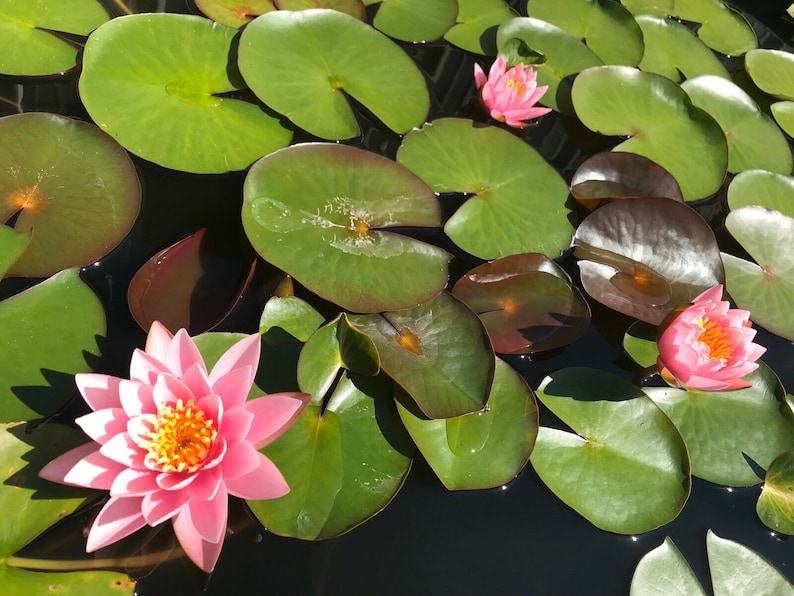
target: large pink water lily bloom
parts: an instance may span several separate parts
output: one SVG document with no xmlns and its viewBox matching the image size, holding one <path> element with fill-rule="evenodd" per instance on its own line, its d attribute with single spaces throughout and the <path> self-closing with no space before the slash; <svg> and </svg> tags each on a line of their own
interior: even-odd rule
<svg viewBox="0 0 794 596">
<path fill-rule="evenodd" d="M 155 526 L 170 519 L 178 540 L 191 560 L 204 571 L 212 571 L 219 556 L 226 532 L 228 494 L 246 499 L 269 499 L 282 496 L 290 490 L 278 468 L 258 450 L 278 437 L 296 420 L 310 397 L 301 393 L 279 393 L 246 401 L 260 358 L 260 335 L 247 336 L 227 350 L 209 373 L 195 344 L 184 329 L 173 335 L 158 321 L 150 329 L 144 351 L 136 350 L 131 359 L 129 380 L 101 374 L 76 374 L 77 388 L 93 411 L 75 421 L 95 441 L 75 448 L 43 467 L 39 476 L 55 482 L 110 491 L 110 498 L 99 513 L 88 534 L 86 550 L 91 553 L 128 535 L 146 525 Z"/>
<path fill-rule="evenodd" d="M 548 86 L 537 86 L 536 81 L 537 74 L 531 66 L 526 67 L 521 63 L 508 69 L 504 57 L 498 56 L 490 69 L 487 78 L 481 67 L 475 63 L 474 68 L 475 83 L 482 103 L 492 118 L 514 127 L 523 127 L 529 125 L 526 121 L 548 114 L 552 109 L 534 106 L 547 91 Z"/>
<path fill-rule="evenodd" d="M 749 311 L 729 308 L 729 302 L 722 300 L 724 286 L 718 285 L 700 294 L 690 306 L 679 312 L 661 332 L 658 338 L 659 357 L 657 363 L 664 378 L 672 384 L 692 389 L 708 391 L 732 390 L 749 387 L 750 383 L 741 378 L 758 368 L 756 361 L 767 349 L 752 341 L 756 333 L 750 326 Z"/>
</svg>

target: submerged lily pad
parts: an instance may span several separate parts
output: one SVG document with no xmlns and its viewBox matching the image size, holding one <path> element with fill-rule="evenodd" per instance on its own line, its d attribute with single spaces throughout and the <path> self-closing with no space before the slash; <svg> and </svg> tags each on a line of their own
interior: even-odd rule
<svg viewBox="0 0 794 596">
<path fill-rule="evenodd" d="M 481 410 L 486 404 L 493 379 L 494 369 L 494 354 L 482 323 L 464 304 L 445 292 L 430 301 L 413 308 L 374 315 L 349 315 L 349 322 L 373 341 L 379 355 L 381 368 L 410 395 L 424 414 L 431 418 L 447 418 Z"/>
<path fill-rule="evenodd" d="M 661 18 L 671 17 L 701 24 L 697 29 L 697 36 L 710 48 L 727 55 L 740 55 L 757 47 L 757 38 L 751 26 L 743 16 L 720 0 L 621 0 L 622 4 L 635 15 L 651 14 Z"/>
<path fill-rule="evenodd" d="M 752 169 L 758 169 L 785 174 L 791 173 L 793 165 L 792 154 L 787 140 L 773 120 L 760 110 L 759 106 L 736 84 L 717 76 L 701 76 L 684 81 L 681 86 L 695 105 L 709 113 L 718 123 L 725 134 L 728 145 L 728 171 L 734 173 Z"/>
<path fill-rule="evenodd" d="M 508 256 L 479 266 L 469 271 L 456 282 L 451 294 L 461 300 L 479 316 L 487 330 L 496 352 L 508 354 L 529 353 L 552 349 L 572 343 L 584 333 L 590 321 L 590 308 L 578 289 L 573 286 L 569 277 L 558 265 L 546 257 L 535 253 Z"/>
<path fill-rule="evenodd" d="M 713 75 L 729 80 L 731 76 L 713 52 L 686 26 L 673 20 L 646 15 L 637 15 L 636 20 L 642 32 L 645 49 L 639 68 L 643 71 L 657 73 L 679 83 L 683 74 L 687 79 L 703 75 Z"/>
<path fill-rule="evenodd" d="M 454 0 L 435 0 L 431 2 L 424 0 L 378 0 L 367 4 L 379 4 L 377 12 L 373 20 L 373 25 L 382 32 L 397 39 L 414 42 L 432 41 L 441 37 L 455 24 L 458 11 L 458 2 Z"/>
<path fill-rule="evenodd" d="M 126 152 L 111 138 L 89 124 L 54 114 L 26 113 L 0 119 L 0 208 L 0 223 L 17 216 L 13 228 L 18 232 L 31 232 L 30 241 L 23 253 L 9 268 L 8 275 L 44 277 L 69 267 L 88 265 L 111 251 L 130 230 L 139 212 L 141 197 L 141 188 L 135 168 Z"/>
<path fill-rule="evenodd" d="M 228 96 L 245 87 L 234 64 L 229 62 L 239 31 L 193 15 L 153 13 L 132 15 L 114 19 L 92 34 L 85 48 L 83 72 L 79 84 L 81 99 L 94 122 L 134 154 L 168 168 L 197 173 L 219 173 L 245 169 L 258 158 L 290 143 L 292 133 L 284 128 L 276 118 L 267 114 L 258 105 Z"/>
<path fill-rule="evenodd" d="M 549 87 L 539 103 L 561 112 L 573 115 L 574 111 L 571 103 L 570 94 L 571 88 L 570 77 L 588 68 L 602 65 L 602 60 L 576 36 L 554 25 L 536 18 L 514 18 L 500 26 L 497 33 L 497 44 L 500 52 L 505 52 L 509 44 L 516 40 L 523 42 L 533 51 L 542 55 L 544 63 L 537 67 L 537 84 Z"/>
<path fill-rule="evenodd" d="M 215 21 L 228 26 L 237 28 L 241 27 L 260 15 L 277 9 L 273 0 L 194 0 L 197 7 L 204 15 Z"/>
<path fill-rule="evenodd" d="M 643 34 L 630 12 L 616 2 L 592 0 L 530 0 L 527 5 L 528 16 L 545 21 L 563 29 L 580 39 L 584 39 L 588 46 L 607 64 L 617 64 L 636 66 L 643 57 Z"/>
<path fill-rule="evenodd" d="M 760 367 L 745 378 L 753 387 L 731 391 L 717 391 L 713 392 L 655 387 L 647 387 L 642 390 L 669 416 L 682 435 L 689 451 L 693 475 L 718 484 L 729 486 L 748 486 L 759 484 L 761 480 L 748 462 L 747 458 L 765 470 L 777 455 L 794 447 L 794 418 L 785 404 L 786 392 L 776 375 L 762 362 Z"/>
<path fill-rule="evenodd" d="M 495 55 L 497 51 L 496 44 L 496 30 L 500 25 L 517 15 L 504 0 L 457 0 L 458 12 L 455 24 L 444 36 L 445 40 L 467 51 L 480 54 Z"/>
<path fill-rule="evenodd" d="M 620 534 L 635 534 L 651 530 L 672 521 L 682 509 L 689 495 L 691 484 L 686 446 L 673 424 L 638 387 L 606 372 L 583 368 L 569 368 L 553 373 L 541 382 L 536 395 L 546 407 L 572 429 L 574 433 L 542 426 L 530 460 L 542 481 L 563 501 L 599 528 Z"/>
<path fill-rule="evenodd" d="M 657 74 L 644 72 L 624 66 L 604 66 L 585 70 L 579 74 L 573 84 L 572 97 L 577 115 L 588 128 L 606 135 L 632 135 L 629 139 L 617 145 L 613 150 L 636 153 L 649 158 L 668 170 L 678 180 L 685 199 L 689 201 L 709 196 L 718 190 L 726 174 L 728 153 L 726 139 L 718 123 L 705 112 L 694 106 L 684 91 L 670 80 Z"/>
<path fill-rule="evenodd" d="M 487 407 L 480 411 L 453 418 L 430 420 L 416 416 L 398 402 L 399 415 L 420 451 L 446 488 L 456 490 L 491 488 L 503 485 L 513 479 L 527 463 L 538 429 L 538 412 L 533 393 L 519 374 L 501 360 L 497 360 L 494 379 Z"/>
<path fill-rule="evenodd" d="M 239 62 L 240 71 L 254 93 L 270 107 L 289 118 L 296 125 L 321 138 L 336 140 L 351 138 L 359 134 L 360 129 L 347 95 L 361 103 L 394 132 L 403 133 L 423 123 L 429 109 L 429 96 L 425 80 L 416 65 L 398 45 L 369 25 L 341 12 L 325 9 L 298 11 L 276 11 L 260 16 L 247 26 L 240 39 Z"/>
<path fill-rule="evenodd" d="M 725 227 L 753 258 L 755 263 L 724 253 L 722 257 L 725 270 L 726 288 L 738 307 L 751 311 L 753 321 L 774 333 L 794 341 L 794 319 L 788 314 L 794 311 L 794 245 L 788 240 L 794 236 L 794 218 L 759 206 L 747 206 L 731 211 L 726 218 Z"/>
<path fill-rule="evenodd" d="M 34 419 L 52 413 L 76 395 L 73 374 L 87 372 L 97 363 L 99 352 L 98 343 L 106 334 L 106 321 L 102 305 L 94 293 L 81 281 L 77 269 L 68 269 L 33 287 L 0 302 L 0 378 L 3 384 L 0 388 L 0 421 L 8 422 Z"/>
<path fill-rule="evenodd" d="M 395 227 L 435 227 L 441 224 L 440 207 L 434 193 L 414 174 L 387 158 L 345 145 L 312 143 L 293 146 L 263 158 L 251 168 L 245 182 L 242 218 L 245 230 L 254 247 L 264 259 L 285 271 L 314 292 L 349 310 L 360 312 L 374 312 L 399 309 L 425 302 L 440 292 L 447 282 L 447 264 L 451 256 L 442 249 L 388 230 Z"/>
<path fill-rule="evenodd" d="M 595 299 L 620 312 L 657 325 L 674 309 L 689 302 L 702 292 L 722 282 L 724 275 L 717 241 L 709 225 L 691 207 L 662 197 L 610 202 L 590 214 L 577 229 L 573 242 L 584 289 Z"/>
<path fill-rule="evenodd" d="M 0 54 L 0 73 L 8 75 L 52 75 L 72 68 L 79 62 L 80 46 L 67 41 L 57 34 L 64 33 L 86 36 L 109 19 L 109 15 L 97 0 L 72 0 L 68 2 L 51 2 L 47 0 L 0 0 L 0 37 L 3 41 L 3 50 Z"/>
<path fill-rule="evenodd" d="M 511 134 L 499 128 L 479 125 L 465 119 L 440 119 L 406 135 L 397 154 L 397 161 L 418 175 L 436 192 L 464 192 L 473 194 L 446 223 L 444 231 L 457 246 L 480 258 L 491 259 L 523 252 L 540 252 L 554 259 L 570 244 L 572 211 L 566 204 L 568 189 L 561 177 L 534 149 Z"/>
</svg>

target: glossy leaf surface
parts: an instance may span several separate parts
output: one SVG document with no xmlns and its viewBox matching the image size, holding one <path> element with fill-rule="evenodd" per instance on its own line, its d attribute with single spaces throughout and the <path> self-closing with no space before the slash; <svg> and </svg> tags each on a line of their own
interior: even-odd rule
<svg viewBox="0 0 794 596">
<path fill-rule="evenodd" d="M 538 413 L 533 393 L 519 374 L 501 360 L 497 360 L 494 379 L 487 407 L 480 411 L 453 418 L 430 420 L 416 416 L 398 402 L 398 411 L 403 422 L 418 448 L 446 488 L 453 490 L 483 489 L 504 485 L 518 474 L 527 462 L 538 431 Z"/>
<path fill-rule="evenodd" d="M 794 419 L 785 403 L 785 390 L 772 370 L 761 362 L 760 368 L 746 377 L 753 387 L 732 391 L 713 392 L 653 387 L 644 388 L 645 393 L 663 410 L 676 426 L 686 442 L 691 462 L 692 474 L 714 483 L 729 486 L 748 486 L 758 484 L 761 480 L 748 462 L 747 458 L 765 470 L 777 455 L 792 448 L 794 444 Z"/>
<path fill-rule="evenodd" d="M 794 177 L 758 170 L 742 172 L 735 176 L 729 185 L 727 195 L 728 205 L 731 210 L 736 210 L 742 207 L 754 205 L 777 211 L 789 217 L 794 218 Z"/>
<path fill-rule="evenodd" d="M 96 362 L 99 352 L 98 343 L 106 334 L 105 314 L 102 305 L 94 293 L 81 280 L 76 269 L 68 269 L 29 289 L 0 302 L 0 354 L 0 378 L 2 382 L 0 389 L 0 422 L 28 420 L 51 414 L 76 394 L 73 375 L 79 372 L 88 372 Z"/>
<path fill-rule="evenodd" d="M 592 297 L 614 309 L 652 324 L 658 324 L 676 307 L 687 304 L 700 293 L 722 282 L 723 272 L 719 249 L 711 228 L 697 213 L 686 205 L 669 199 L 645 199 L 613 202 L 601 207 L 589 215 L 578 228 L 573 241 L 584 288 Z"/>
<path fill-rule="evenodd" d="M 709 531 L 706 537 L 709 567 L 715 596 L 731 596 L 737 594 L 755 593 L 772 594 L 779 596 L 794 596 L 794 588 L 782 573 L 754 551 L 734 541 L 722 538 Z"/>
<path fill-rule="evenodd" d="M 350 315 L 349 319 L 352 325 L 371 338 L 377 348 L 382 369 L 411 396 L 423 413 L 429 418 L 447 418 L 481 410 L 486 404 L 494 374 L 494 362 L 493 351 L 482 323 L 464 304 L 445 292 L 432 300 L 413 308 L 374 315 Z"/>
<path fill-rule="evenodd" d="M 140 211 L 141 189 L 135 168 L 125 151 L 111 138 L 89 124 L 54 114 L 28 113 L 0 118 L 0 137 L 4 139 L 0 147 L 0 221 L 6 222 L 15 215 L 14 229 L 19 232 L 33 231 L 26 251 L 11 265 L 8 275 L 45 277 L 68 267 L 88 265 L 111 251 L 126 236 Z"/>
<path fill-rule="evenodd" d="M 658 346 L 656 341 L 657 327 L 641 321 L 637 321 L 629 327 L 624 336 L 623 344 L 625 352 L 637 363 L 644 368 L 648 368 L 654 366 L 657 362 L 659 354 Z"/>
<path fill-rule="evenodd" d="M 336 140 L 351 138 L 359 134 L 360 129 L 347 95 L 361 103 L 394 132 L 403 133 L 423 123 L 429 108 L 429 96 L 424 78 L 414 63 L 399 46 L 375 29 L 351 16 L 327 8 L 298 11 L 274 11 L 261 16 L 246 27 L 240 40 L 238 67 L 247 83 L 258 97 L 277 112 L 283 114 L 297 126 L 321 138 Z"/>
<path fill-rule="evenodd" d="M 366 20 L 366 11 L 364 3 L 360 0 L 273 0 L 276 7 L 280 10 L 289 10 L 293 11 L 297 10 L 318 9 L 318 8 L 335 10 L 349 15 L 357 19 L 362 21 Z"/>
<path fill-rule="evenodd" d="M 644 555 L 638 564 L 632 577 L 629 596 L 706 596 L 706 592 L 702 588 L 695 574 L 681 553 L 669 537 L 665 537 L 662 544 Z"/>
<path fill-rule="evenodd" d="M 457 0 L 458 8 L 458 13 L 455 25 L 443 36 L 445 40 L 467 51 L 479 54 L 495 55 L 497 51 L 496 46 L 496 29 L 503 23 L 516 16 L 514 12 L 504 0 Z"/>
<path fill-rule="evenodd" d="M 273 0 L 194 0 L 196 5 L 203 14 L 215 21 L 228 26 L 237 28 L 241 27 L 260 15 L 277 9 Z"/>
<path fill-rule="evenodd" d="M 378 0 L 378 10 L 373 20 L 373 25 L 382 32 L 394 38 L 406 41 L 417 42 L 431 41 L 440 38 L 455 24 L 458 11 L 458 2 L 454 0 L 437 0 L 430 2 L 423 0 Z"/>
<path fill-rule="evenodd" d="M 437 193 L 462 192 L 473 194 L 445 224 L 444 231 L 457 246 L 480 258 L 491 259 L 523 252 L 540 252 L 554 259 L 569 245 L 573 229 L 570 222 L 571 210 L 566 204 L 567 186 L 558 173 L 531 147 L 506 131 L 494 127 L 478 125 L 471 121 L 462 119 L 440 119 L 406 135 L 397 155 L 397 161 L 418 175 Z"/>
<path fill-rule="evenodd" d="M 97 0 L 76 0 L 52 3 L 47 0 L 0 0 L 0 37 L 3 41 L 3 50 L 0 54 L 0 73 L 8 75 L 45 75 L 56 74 L 73 68 L 79 61 L 80 49 L 57 36 L 56 32 L 68 33 L 85 36 L 110 18 Z"/>
<path fill-rule="evenodd" d="M 8 227 L 2 226 L 0 229 L 0 280 L 4 277 L 10 268 L 28 246 L 31 238 L 31 231 L 23 233 L 19 233 Z"/>
<path fill-rule="evenodd" d="M 545 256 L 535 253 L 527 253 L 505 257 L 479 266 L 469 271 L 456 282 L 451 293 L 477 313 L 487 330 L 495 351 L 499 353 L 529 353 L 552 349 L 572 343 L 586 330 L 590 319 L 590 310 L 587 303 L 562 269 Z"/>
<path fill-rule="evenodd" d="M 283 297 L 273 296 L 267 302 L 261 316 L 259 325 L 260 333 L 265 334 L 276 328 L 280 328 L 300 341 L 305 342 L 318 327 L 323 324 L 324 320 L 321 314 L 305 301 L 295 296 L 287 296 Z"/>
<path fill-rule="evenodd" d="M 790 535 L 794 533 L 794 450 L 787 450 L 778 455 L 767 468 L 763 487 L 757 503 L 756 510 L 759 517 L 764 524 L 775 531 Z"/>
<path fill-rule="evenodd" d="M 447 265 L 450 255 L 442 249 L 388 230 L 396 226 L 425 228 L 440 226 L 440 208 L 434 193 L 409 170 L 381 156 L 348 146 L 314 143 L 293 146 L 262 159 L 251 168 L 245 182 L 242 218 L 246 233 L 260 255 L 321 296 L 349 310 L 360 312 L 376 312 L 403 308 L 425 302 L 439 293 L 447 282 Z"/>
<path fill-rule="evenodd" d="M 587 127 L 606 135 L 632 135 L 629 139 L 617 145 L 614 150 L 636 153 L 649 158 L 668 170 L 677 179 L 686 200 L 699 199 L 714 193 L 722 183 L 727 169 L 727 145 L 724 134 L 715 120 L 695 106 L 680 87 L 665 77 L 622 66 L 605 66 L 586 70 L 577 77 L 573 84 L 572 99 L 578 116 Z"/>
<path fill-rule="evenodd" d="M 794 55 L 781 50 L 757 49 L 747 53 L 745 57 L 745 68 L 753 81 L 762 91 L 785 101 L 777 102 L 770 107 L 776 121 L 789 136 L 794 136 L 794 102 L 789 100 L 794 100 Z"/>
<path fill-rule="evenodd" d="M 635 386 L 611 374 L 594 369 L 571 368 L 558 371 L 544 379 L 537 391 L 537 398 L 575 433 L 541 426 L 531 458 L 532 464 L 541 479 L 559 498 L 599 528 L 620 534 L 637 534 L 663 525 L 676 517 L 687 500 L 691 484 L 686 446 L 670 420 Z"/>
<path fill-rule="evenodd" d="M 228 60 L 239 31 L 198 16 L 154 13 L 127 16 L 114 19 L 92 34 L 85 48 L 83 72 L 80 81 L 80 96 L 90 116 L 100 128 L 115 138 L 132 153 L 165 167 L 195 173 L 220 173 L 245 169 L 258 158 L 288 144 L 293 134 L 255 104 L 228 96 L 245 87 L 239 74 Z"/>
</svg>

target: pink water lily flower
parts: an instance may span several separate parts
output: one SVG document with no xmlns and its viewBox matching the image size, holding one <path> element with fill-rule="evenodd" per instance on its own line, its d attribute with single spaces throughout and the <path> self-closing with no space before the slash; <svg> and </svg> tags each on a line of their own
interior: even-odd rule
<svg viewBox="0 0 794 596">
<path fill-rule="evenodd" d="M 514 127 L 523 127 L 529 125 L 526 121 L 548 114 L 552 109 L 534 106 L 547 91 L 548 86 L 537 86 L 536 82 L 537 74 L 531 66 L 526 67 L 521 63 L 508 69 L 504 57 L 498 56 L 490 69 L 487 78 L 481 67 L 475 63 L 474 68 L 475 83 L 480 95 L 480 100 L 492 118 Z"/>
<path fill-rule="evenodd" d="M 247 336 L 226 351 L 209 373 L 198 349 L 184 329 L 173 335 L 158 321 L 151 326 L 144 351 L 135 350 L 130 363 L 130 380 L 101 374 L 76 374 L 76 385 L 93 412 L 75 420 L 94 442 L 77 447 L 48 463 L 39 476 L 55 482 L 110 491 L 110 498 L 98 514 L 88 534 L 86 550 L 90 553 L 129 535 L 145 525 L 154 526 L 170 519 L 178 540 L 191 560 L 207 573 L 214 569 L 226 534 L 228 494 L 246 499 L 269 499 L 282 496 L 290 490 L 279 469 L 258 450 L 278 437 L 298 418 L 310 396 L 300 393 L 279 393 L 246 401 L 259 363 L 260 335 Z"/>
<path fill-rule="evenodd" d="M 756 361 L 767 349 L 753 342 L 756 331 L 750 327 L 749 312 L 741 309 L 731 309 L 729 302 L 722 300 L 724 286 L 718 285 L 697 296 L 691 305 L 680 312 L 661 332 L 658 338 L 659 357 L 657 363 L 664 378 L 671 384 L 697 390 L 710 391 L 731 390 L 749 387 L 750 383 L 741 378 L 758 368 Z"/>
</svg>

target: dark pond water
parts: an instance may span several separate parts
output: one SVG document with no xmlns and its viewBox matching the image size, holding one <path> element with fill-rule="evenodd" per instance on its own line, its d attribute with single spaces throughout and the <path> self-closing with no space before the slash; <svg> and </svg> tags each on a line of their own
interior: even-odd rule
<svg viewBox="0 0 794 596">
<path fill-rule="evenodd" d="M 112 548 L 116 554 L 174 549 L 159 565 L 127 570 L 139 579 L 138 595 L 257 594 L 626 594 L 634 567 L 642 556 L 670 535 L 706 587 L 709 583 L 704 537 L 708 529 L 757 550 L 794 582 L 794 542 L 772 532 L 759 521 L 754 510 L 760 488 L 728 489 L 695 479 L 689 501 L 678 519 L 662 528 L 639 536 L 621 536 L 600 531 L 559 501 L 528 467 L 508 486 L 495 490 L 452 493 L 445 490 L 419 458 L 401 491 L 382 513 L 344 536 L 317 544 L 271 535 L 249 518 L 242 502 L 232 503 L 229 536 L 215 572 L 208 578 L 179 554 L 168 523 L 157 531 L 144 531 Z M 243 175 L 197 177 L 170 171 L 136 159 L 145 191 L 141 218 L 122 246 L 84 273 L 107 306 L 109 317 L 108 339 L 100 370 L 125 377 L 132 349 L 142 345 L 145 336 L 132 319 L 126 306 L 126 290 L 133 273 L 153 254 L 204 226 L 238 239 Z M 630 320 L 594 304 L 593 323 L 582 340 L 550 355 L 510 360 L 534 388 L 545 374 L 569 366 L 589 366 L 633 378 L 636 369 L 623 358 L 620 340 Z M 438 47 L 406 48 L 425 69 L 435 92 L 434 116 L 451 115 L 473 98 L 472 56 Z M 76 96 L 76 74 L 64 78 L 30 81 L 0 77 L 0 110 L 4 113 L 39 110 L 87 118 Z M 524 137 L 568 179 L 588 152 L 601 149 L 596 145 L 582 149 L 566 139 L 574 124 L 550 115 Z M 787 2 L 747 2 L 742 5 L 762 20 L 752 20 L 763 47 L 783 47 L 794 39 L 791 22 L 781 18 Z M 760 330 L 759 341 L 770 349 L 764 358 L 787 387 L 794 388 L 794 346 Z M 90 521 L 90 512 L 67 521 L 37 549 L 55 548 L 72 556 L 84 547 L 80 527 Z M 265 295 L 251 290 L 220 329 L 255 331 Z M 359 146 L 393 157 L 400 139 L 373 126 L 358 141 Z M 139 3 L 174 12 L 196 12 L 183 0 Z M 721 213 L 718 200 L 701 204 L 702 214 L 718 223 Z M 0 284 L 0 295 L 16 291 L 21 283 L 11 279 Z M 458 274 L 477 263 L 459 257 L 452 271 Z M 577 269 L 570 255 L 560 261 L 575 279 Z M 81 404 L 76 402 L 66 417 L 82 413 Z"/>
</svg>

